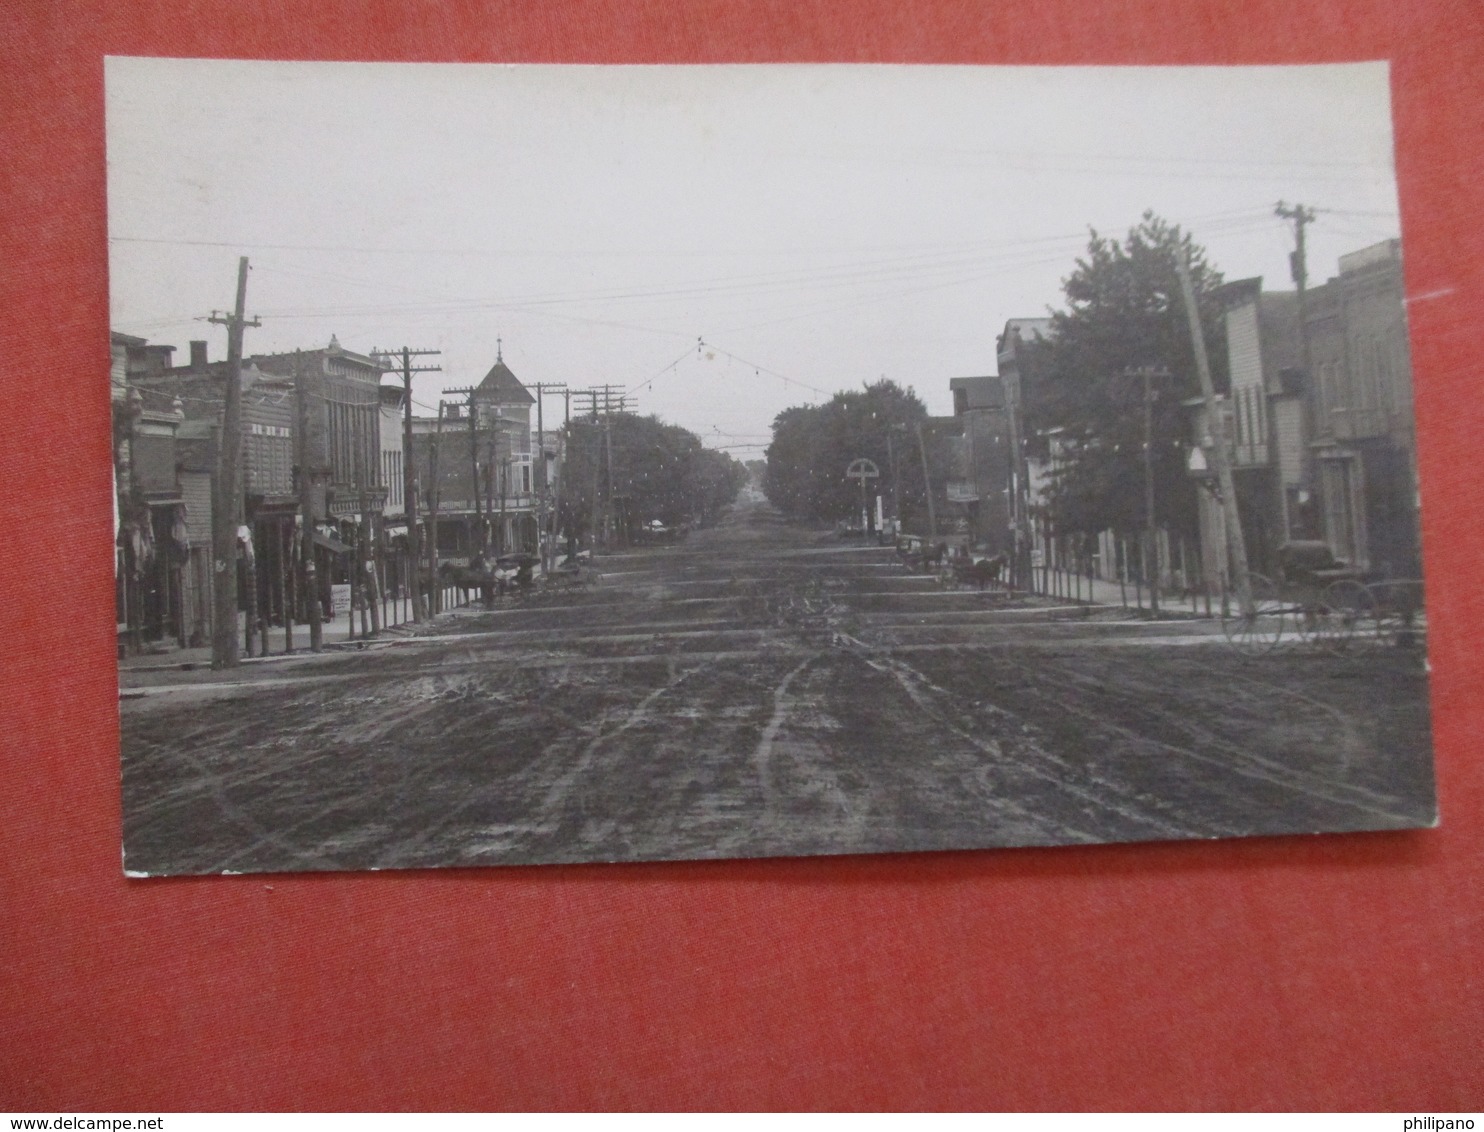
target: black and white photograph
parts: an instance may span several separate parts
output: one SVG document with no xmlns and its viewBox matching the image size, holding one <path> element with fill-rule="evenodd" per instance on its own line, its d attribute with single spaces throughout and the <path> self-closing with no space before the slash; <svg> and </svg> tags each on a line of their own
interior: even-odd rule
<svg viewBox="0 0 1484 1132">
<path fill-rule="evenodd" d="M 1401 830 L 1436 826 L 1413 380 L 1387 65 L 1068 67 L 817 65 L 597 66 L 278 62 L 110 57 L 105 63 L 112 440 L 124 872 L 131 877 L 863 854 Z"/>
</svg>

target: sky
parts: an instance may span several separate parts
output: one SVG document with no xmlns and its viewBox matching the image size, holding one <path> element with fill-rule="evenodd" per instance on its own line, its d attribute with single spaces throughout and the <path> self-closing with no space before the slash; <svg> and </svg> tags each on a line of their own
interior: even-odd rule
<svg viewBox="0 0 1484 1132">
<path fill-rule="evenodd" d="M 1208 68 L 805 65 L 648 67 L 265 62 L 117 58 L 106 60 L 111 329 L 186 349 L 190 339 L 207 339 L 211 359 L 226 356 L 225 329 L 204 319 L 233 305 L 238 257 L 249 256 L 247 354 L 319 347 L 333 335 L 349 350 L 437 348 L 443 372 L 414 379 L 416 412 L 432 416 L 442 391 L 479 382 L 499 353 L 523 382 L 621 386 L 637 405 L 744 459 L 762 455 L 777 412 L 885 377 L 913 388 L 934 414 L 950 413 L 949 378 L 996 373 L 995 339 L 1009 318 L 1047 315 L 1093 229 L 1122 235 L 1149 209 L 1189 230 L 1228 279 L 1262 276 L 1267 289 L 1288 289 L 1293 227 L 1273 214 L 1279 199 L 1318 210 L 1307 236 L 1310 283 L 1335 275 L 1339 255 L 1400 234 L 1386 64 Z M 558 395 L 546 402 L 548 424 L 563 413 Z"/>
</svg>

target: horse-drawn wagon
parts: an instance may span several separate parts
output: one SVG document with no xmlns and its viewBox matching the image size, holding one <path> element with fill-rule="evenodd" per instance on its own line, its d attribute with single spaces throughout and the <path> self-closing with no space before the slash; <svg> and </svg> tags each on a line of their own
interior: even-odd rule
<svg viewBox="0 0 1484 1132">
<path fill-rule="evenodd" d="M 1253 607 L 1248 611 L 1229 601 L 1224 604 L 1223 629 L 1229 642 L 1241 651 L 1255 656 L 1273 649 L 1290 627 L 1299 640 L 1335 653 L 1390 644 L 1404 646 L 1412 644 L 1424 630 L 1421 581 L 1393 579 L 1367 580 L 1364 572 L 1336 556 L 1329 544 L 1318 540 L 1292 540 L 1279 548 L 1277 579 L 1249 573 Z"/>
</svg>

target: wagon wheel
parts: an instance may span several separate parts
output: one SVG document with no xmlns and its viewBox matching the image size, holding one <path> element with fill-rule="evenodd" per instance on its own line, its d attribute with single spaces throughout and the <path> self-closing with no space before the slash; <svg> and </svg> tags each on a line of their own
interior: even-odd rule
<svg viewBox="0 0 1484 1132">
<path fill-rule="evenodd" d="M 1299 635 L 1303 642 L 1325 648 L 1332 647 L 1335 642 L 1349 637 L 1343 609 L 1331 603 L 1328 586 L 1318 587 L 1308 586 L 1305 591 L 1303 598 L 1292 610 Z"/>
<path fill-rule="evenodd" d="M 1379 627 L 1378 605 L 1374 593 L 1362 582 L 1352 579 L 1344 579 L 1331 583 L 1324 591 L 1320 602 L 1328 611 L 1319 640 L 1322 646 L 1336 654 L 1373 647 L 1377 644 Z"/>
<path fill-rule="evenodd" d="M 1396 648 L 1416 648 L 1425 641 L 1426 621 L 1421 581 L 1396 580 L 1372 588 L 1378 591 L 1377 626 L 1377 640 L 1384 646 Z"/>
<path fill-rule="evenodd" d="M 1282 635 L 1286 610 L 1275 584 L 1263 575 L 1252 573 L 1249 577 L 1253 601 L 1253 613 L 1246 616 L 1235 601 L 1229 605 L 1228 612 L 1223 615 L 1222 628 L 1228 642 L 1240 653 L 1251 656 L 1263 655 L 1276 647 Z"/>
<path fill-rule="evenodd" d="M 1322 644 L 1333 612 L 1324 600 L 1322 593 L 1316 593 L 1312 587 L 1306 587 L 1302 598 L 1290 608 L 1299 637 L 1306 644 Z"/>
</svg>

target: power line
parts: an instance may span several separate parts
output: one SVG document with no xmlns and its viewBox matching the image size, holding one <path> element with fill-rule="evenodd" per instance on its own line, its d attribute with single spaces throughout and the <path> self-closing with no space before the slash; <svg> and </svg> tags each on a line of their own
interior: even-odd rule
<svg viewBox="0 0 1484 1132">
<path fill-rule="evenodd" d="M 760 364 L 750 361 L 711 343 L 704 343 L 698 338 L 698 348 L 703 344 L 715 352 L 747 366 L 751 366 L 758 373 L 765 373 L 778 378 L 787 384 L 800 387 L 825 397 L 832 397 L 833 393 L 794 379 Z"/>
<path fill-rule="evenodd" d="M 638 289 L 600 289 L 478 299 L 452 299 L 422 306 L 404 304 L 270 310 L 264 313 L 275 318 L 316 317 L 363 314 L 402 313 L 421 310 L 442 312 L 528 307 L 586 301 L 613 302 L 653 298 L 668 298 L 807 285 L 844 285 L 917 272 L 951 271 L 1016 257 L 1035 245 L 1085 240 L 1087 231 L 1044 236 L 968 241 L 953 245 L 950 252 L 917 252 L 908 255 L 860 260 L 827 268 L 794 269 L 745 275 L 711 276 L 656 288 Z M 238 246 L 226 242 L 113 237 L 120 241 L 173 243 L 213 246 Z M 249 245 L 287 249 L 352 251 L 357 249 L 317 245 Z M 1250 211 L 1213 213 L 1213 221 Z M 997 255 L 990 254 L 990 249 L 1005 249 Z M 290 269 L 279 269 L 286 274 L 297 274 Z"/>
<path fill-rule="evenodd" d="M 672 361 L 649 377 L 630 387 L 625 393 L 635 393 L 641 389 L 652 387 L 653 381 L 673 369 L 690 355 L 692 347 L 688 347 Z"/>
<path fill-rule="evenodd" d="M 479 299 L 456 298 L 408 288 L 392 288 L 438 300 L 422 304 L 386 304 L 270 310 L 264 313 L 276 318 L 368 317 L 372 315 L 475 312 L 497 309 L 516 310 L 539 316 L 674 336 L 676 332 L 611 320 L 588 318 L 540 310 L 535 307 L 583 302 L 623 302 L 660 298 L 684 298 L 726 293 L 737 294 L 813 286 L 853 286 L 919 276 L 971 271 L 997 263 L 1011 265 L 1039 245 L 1079 242 L 1087 238 L 1087 229 L 1078 232 L 1012 239 L 988 239 L 951 244 L 951 252 L 916 252 L 907 255 L 859 260 L 824 268 L 801 268 L 744 275 L 713 276 L 660 287 L 637 289 L 598 289 Z M 1243 208 L 1188 218 L 1187 225 L 1204 224 L 1209 232 L 1232 224 L 1243 226 L 1245 218 L 1267 210 Z M 117 241 L 212 246 L 240 246 L 229 242 L 116 236 Z M 307 272 L 268 265 L 259 269 L 307 278 L 320 278 L 360 285 L 362 281 L 323 272 Z M 279 245 L 251 245 L 306 250 L 358 250 L 327 245 Z M 170 325 L 172 320 L 160 319 L 134 325 Z"/>
</svg>

